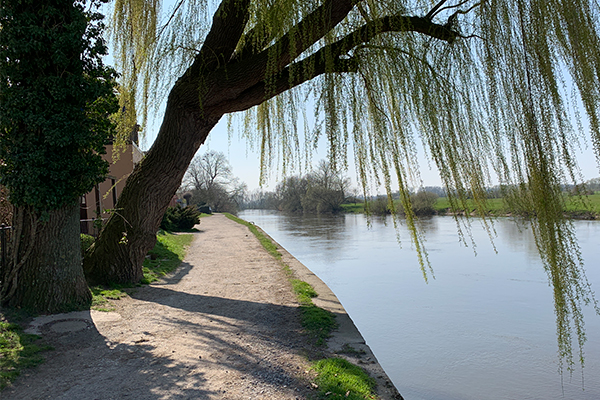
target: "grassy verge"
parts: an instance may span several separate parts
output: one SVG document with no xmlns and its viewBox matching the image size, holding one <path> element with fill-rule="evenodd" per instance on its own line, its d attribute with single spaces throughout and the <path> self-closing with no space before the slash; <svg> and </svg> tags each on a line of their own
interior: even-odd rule
<svg viewBox="0 0 600 400">
<path fill-rule="evenodd" d="M 185 255 L 187 246 L 191 243 L 194 235 L 188 234 L 176 234 L 160 231 L 157 235 L 157 242 L 154 248 L 148 253 L 149 257 L 143 262 L 143 278 L 140 284 L 148 284 L 157 281 L 162 277 L 176 269 L 182 261 Z M 101 286 L 91 287 L 93 297 L 92 304 L 92 308 L 99 311 L 114 311 L 111 301 L 121 298 L 127 295 L 122 289 L 127 288 L 132 286 L 114 285 L 107 287 Z"/>
<path fill-rule="evenodd" d="M 186 249 L 190 244 L 194 235 L 184 234 L 177 235 L 162 231 L 157 234 L 157 242 L 154 248 L 147 254 L 151 257 L 145 260 L 143 266 L 144 277 L 141 283 L 146 284 L 154 282 L 176 269 L 182 261 L 186 253 Z"/>
<path fill-rule="evenodd" d="M 576 218 L 595 216 L 597 219 L 600 214 L 600 193 L 586 196 L 582 198 L 565 194 L 565 207 L 564 211 L 568 216 Z M 497 216 L 503 216 L 509 213 L 507 206 L 502 198 L 496 198 L 487 200 L 486 215 Z M 443 215 L 447 213 L 450 208 L 450 203 L 446 197 L 439 197 L 434 206 L 435 212 L 439 215 Z M 364 213 L 364 206 L 361 202 L 357 204 L 341 204 L 344 213 Z M 468 199 L 466 208 L 458 211 L 471 213 L 476 210 L 476 205 Z"/>
<path fill-rule="evenodd" d="M 317 399 L 336 399 L 334 398 L 358 400 L 378 399 L 374 392 L 375 382 L 363 369 L 343 359 L 337 358 L 324 358 L 313 362 L 313 368 L 317 375 L 315 382 L 318 388 Z M 331 332 L 337 327 L 334 314 L 315 305 L 312 300 L 319 295 L 310 284 L 295 278 L 292 269 L 281 260 L 282 256 L 277 250 L 277 246 L 254 225 L 230 214 L 224 214 L 230 219 L 248 227 L 259 240 L 263 247 L 280 262 L 290 281 L 293 290 L 300 304 L 302 326 L 317 346 L 325 345 L 325 340 L 331 336 Z"/>
<path fill-rule="evenodd" d="M 0 320 L 0 390 L 7 386 L 18 376 L 23 369 L 35 366 L 44 361 L 41 354 L 42 351 L 53 349 L 49 346 L 35 344 L 41 338 L 36 335 L 27 334 L 23 333 L 22 329 L 19 325 Z"/>
<path fill-rule="evenodd" d="M 240 224 L 247 226 L 250 230 L 258 239 L 263 247 L 274 257 L 278 260 L 281 260 L 281 254 L 277 250 L 277 246 L 267 237 L 260 231 L 259 231 L 255 225 L 226 212 L 225 214 L 226 217 Z"/>
<path fill-rule="evenodd" d="M 375 388 L 376 383 L 374 379 L 367 375 L 363 369 L 341 358 L 328 358 L 314 362 L 313 369 L 318 373 L 315 382 L 319 386 L 320 395 L 319 399 L 344 399 L 355 400 L 376 399 Z"/>
<path fill-rule="evenodd" d="M 342 208 L 342 212 L 347 213 L 364 213 L 364 203 L 352 203 L 348 204 L 342 204 L 341 207 Z"/>
</svg>

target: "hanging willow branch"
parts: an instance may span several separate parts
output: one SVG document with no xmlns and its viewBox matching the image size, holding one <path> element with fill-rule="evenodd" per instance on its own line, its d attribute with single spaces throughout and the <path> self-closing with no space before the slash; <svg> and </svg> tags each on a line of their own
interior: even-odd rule
<svg viewBox="0 0 600 400">
<path fill-rule="evenodd" d="M 539 252 L 554 290 L 560 356 L 571 370 L 573 330 L 577 336 L 581 362 L 584 340 L 582 305 L 595 302 L 584 272 L 572 223 L 564 219 L 561 184 L 578 182 L 580 174 L 576 162 L 576 146 L 588 133 L 581 128 L 586 121 L 596 154 L 600 160 L 600 28 L 597 21 L 600 7 L 594 0 L 444 0 L 440 1 L 422 0 L 225 0 L 214 4 L 205 0 L 181 0 L 169 11 L 162 26 L 159 0 L 117 0 L 115 4 L 115 36 L 125 87 L 145 119 L 148 105 L 158 104 L 169 91 L 169 102 L 198 120 L 213 124 L 224 114 L 245 110 L 244 136 L 261 150 L 262 173 L 280 156 L 284 169 L 298 162 L 299 154 L 308 154 L 322 134 L 327 137 L 332 165 L 347 166 L 348 150 L 353 150 L 358 176 L 366 196 L 371 183 L 383 184 L 389 195 L 396 181 L 425 277 L 430 272 L 422 238 L 411 210 L 409 188 L 420 184 L 416 155 L 418 146 L 423 146 L 430 161 L 438 168 L 453 209 L 466 209 L 468 200 L 474 202 L 478 210 L 486 211 L 486 188 L 499 181 L 509 204 L 517 212 L 531 216 Z M 314 103 L 317 121 L 314 131 L 299 133 L 295 115 L 309 114 Z M 457 218 L 459 229 L 469 228 Z M 205 137 L 197 137 L 193 143 L 201 143 Z M 581 103 L 584 114 L 575 105 Z"/>
</svg>

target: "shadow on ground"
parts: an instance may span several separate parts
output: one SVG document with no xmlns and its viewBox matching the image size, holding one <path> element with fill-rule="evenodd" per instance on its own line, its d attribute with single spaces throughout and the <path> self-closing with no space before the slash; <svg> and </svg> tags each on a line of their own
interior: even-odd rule
<svg viewBox="0 0 600 400">
<path fill-rule="evenodd" d="M 157 314 L 160 306 L 179 309 L 185 313 L 165 313 L 160 318 L 160 330 L 156 332 L 141 332 L 118 343 L 113 343 L 99 332 L 94 323 L 77 332 L 57 332 L 49 325 L 42 328 L 43 340 L 56 349 L 45 354 L 47 362 L 33 369 L 25 370 L 15 383 L 1 392 L 2 399 L 133 399 L 206 399 L 273 398 L 267 395 L 283 385 L 303 399 L 312 389 L 308 388 L 304 371 L 286 370 L 275 360 L 288 354 L 301 354 L 306 347 L 306 339 L 300 331 L 297 308 L 183 293 L 152 285 L 135 291 L 131 296 L 139 300 L 157 304 Z M 160 339 L 161 333 L 174 331 L 181 337 L 172 336 L 173 343 L 172 352 L 168 342 Z M 219 379 L 220 387 L 214 387 L 213 376 L 224 373 L 231 378 Z M 177 275 L 187 273 L 185 262 L 172 279 L 180 279 Z M 123 331 L 127 329 L 126 322 L 122 321 L 110 329 L 119 329 L 118 324 L 123 324 Z M 114 337 L 120 332 L 112 332 L 110 337 Z"/>
</svg>

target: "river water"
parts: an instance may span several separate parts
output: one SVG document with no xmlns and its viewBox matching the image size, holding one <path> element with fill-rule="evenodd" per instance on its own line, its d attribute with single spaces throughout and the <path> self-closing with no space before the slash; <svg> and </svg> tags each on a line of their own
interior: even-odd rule
<svg viewBox="0 0 600 400">
<path fill-rule="evenodd" d="M 494 225 L 496 236 L 491 244 L 489 236 L 476 219 L 472 222 L 472 234 L 466 237 L 467 247 L 459 241 L 456 223 L 452 217 L 436 217 L 423 221 L 429 258 L 436 277 L 425 283 L 405 226 L 399 228 L 401 247 L 390 219 L 374 219 L 369 227 L 363 215 L 318 216 L 286 215 L 272 211 L 248 210 L 240 213 L 240 217 L 257 224 L 325 282 L 338 297 L 387 373 L 406 400 L 458 400 L 569 399 L 600 400 L 600 317 L 590 308 L 585 310 L 587 338 L 584 370 L 576 367 L 574 373 L 559 375 L 552 292 L 537 254 L 531 231 L 507 218 L 496 221 Z M 590 283 L 600 294 L 600 221 L 577 221 L 575 225 Z"/>
</svg>

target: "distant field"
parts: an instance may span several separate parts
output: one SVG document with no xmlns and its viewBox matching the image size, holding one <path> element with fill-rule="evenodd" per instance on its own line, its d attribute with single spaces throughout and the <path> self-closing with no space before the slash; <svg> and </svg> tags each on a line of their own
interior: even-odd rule
<svg viewBox="0 0 600 400">
<path fill-rule="evenodd" d="M 582 199 L 575 197 L 567 196 L 566 201 L 565 212 L 575 215 L 589 213 L 600 215 L 600 192 L 595 194 L 586 196 Z M 508 213 L 504 199 L 488 199 L 486 212 L 491 215 L 502 215 Z M 434 207 L 438 214 L 445 214 L 450 207 L 449 200 L 445 197 L 438 198 Z M 364 206 L 361 202 L 354 204 L 342 204 L 343 212 L 350 213 L 364 213 Z M 476 208 L 472 201 L 468 201 L 468 212 L 472 213 Z"/>
</svg>

